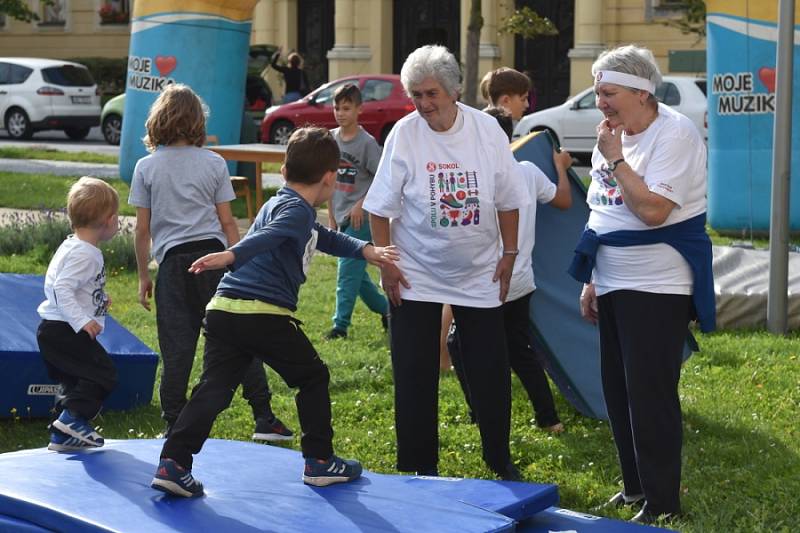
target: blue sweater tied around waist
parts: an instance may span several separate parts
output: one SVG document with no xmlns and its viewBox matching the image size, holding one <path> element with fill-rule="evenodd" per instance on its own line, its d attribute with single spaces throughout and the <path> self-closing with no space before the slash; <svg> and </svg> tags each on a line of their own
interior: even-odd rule
<svg viewBox="0 0 800 533">
<path fill-rule="evenodd" d="M 600 245 L 623 247 L 664 243 L 676 249 L 688 263 L 693 273 L 694 283 L 692 296 L 695 316 L 699 323 L 702 332 L 710 332 L 716 328 L 716 310 L 712 262 L 713 258 L 711 241 L 705 230 L 706 212 L 678 223 L 649 230 L 619 230 L 599 235 L 592 229 L 585 229 L 575 249 L 575 255 L 568 270 L 569 274 L 580 282 L 589 283 L 596 261 L 597 252 Z"/>
</svg>

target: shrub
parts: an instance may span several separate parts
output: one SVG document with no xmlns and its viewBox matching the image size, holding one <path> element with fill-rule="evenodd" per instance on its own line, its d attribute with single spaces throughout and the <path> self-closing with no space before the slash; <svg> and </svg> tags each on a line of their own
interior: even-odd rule
<svg viewBox="0 0 800 533">
<path fill-rule="evenodd" d="M 32 254 L 39 263 L 47 265 L 60 244 L 72 231 L 68 221 L 62 212 L 54 211 L 41 211 L 39 215 L 32 213 L 9 215 L 6 225 L 0 227 L 0 255 L 13 255 Z M 101 244 L 107 272 L 110 276 L 122 270 L 136 270 L 136 262 L 131 225 L 124 225 L 120 233 L 111 240 Z"/>
<path fill-rule="evenodd" d="M 82 57 L 68 60 L 85 65 L 91 73 L 102 96 L 114 96 L 123 93 L 125 89 L 127 66 L 127 57 L 118 58 L 96 57 Z"/>
</svg>

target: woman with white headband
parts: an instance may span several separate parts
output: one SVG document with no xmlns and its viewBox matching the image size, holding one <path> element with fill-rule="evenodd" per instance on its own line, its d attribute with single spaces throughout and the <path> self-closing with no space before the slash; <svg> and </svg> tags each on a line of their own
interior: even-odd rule
<svg viewBox="0 0 800 533">
<path fill-rule="evenodd" d="M 623 489 L 608 501 L 613 506 L 643 505 L 633 521 L 647 524 L 680 513 L 682 422 L 678 388 L 683 351 L 689 321 L 697 317 L 702 331 L 714 330 L 715 318 L 710 241 L 705 231 L 706 193 L 706 148 L 702 137 L 690 119 L 656 100 L 654 93 L 662 78 L 651 51 L 630 45 L 603 52 L 592 66 L 597 106 L 604 116 L 598 127 L 587 199 L 591 212 L 587 227 L 579 243 L 570 273 L 585 284 L 580 303 L 583 318 L 599 325 L 603 392 L 622 471 Z"/>
</svg>

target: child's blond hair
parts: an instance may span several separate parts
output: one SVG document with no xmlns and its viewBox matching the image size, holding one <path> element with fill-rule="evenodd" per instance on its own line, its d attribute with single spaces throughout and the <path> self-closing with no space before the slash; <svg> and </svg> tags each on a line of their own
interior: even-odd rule
<svg viewBox="0 0 800 533">
<path fill-rule="evenodd" d="M 93 177 L 84 176 L 71 186 L 67 198 L 67 213 L 73 229 L 95 227 L 102 225 L 107 218 L 118 212 L 119 198 L 116 190 L 104 181 Z"/>
<path fill-rule="evenodd" d="M 187 84 L 171 84 L 162 92 L 150 108 L 145 125 L 147 134 L 142 140 L 149 152 L 154 152 L 158 146 L 166 146 L 182 140 L 191 145 L 200 147 L 206 143 L 206 114 L 205 107 L 201 99 Z"/>
</svg>

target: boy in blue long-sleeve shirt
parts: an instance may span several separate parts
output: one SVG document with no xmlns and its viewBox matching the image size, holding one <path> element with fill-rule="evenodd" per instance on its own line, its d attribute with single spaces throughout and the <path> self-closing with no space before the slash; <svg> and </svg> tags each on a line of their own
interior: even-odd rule
<svg viewBox="0 0 800 533">
<path fill-rule="evenodd" d="M 200 451 L 218 414 L 230 404 L 235 388 L 253 359 L 258 358 L 271 367 L 292 387 L 297 387 L 296 403 L 302 432 L 301 446 L 306 462 L 302 480 L 309 485 L 322 486 L 354 480 L 362 474 L 360 462 L 338 458 L 333 452 L 328 370 L 293 316 L 296 310 L 299 287 L 305 281 L 311 257 L 315 249 L 340 257 L 361 257 L 378 266 L 398 259 L 394 247 L 376 248 L 370 244 L 330 230 L 316 222 L 316 207 L 329 200 L 334 189 L 340 154 L 336 141 L 325 128 L 308 127 L 296 130 L 289 141 L 283 173 L 287 184 L 263 206 L 247 234 L 239 243 L 225 251 L 206 255 L 193 263 L 189 271 L 196 273 L 229 267 L 208 307 L 204 326 L 206 368 L 189 401 L 182 411 L 162 449 L 160 462 L 151 487 L 177 496 L 192 497 L 203 494 L 203 486 L 191 474 L 192 456 Z"/>
</svg>

